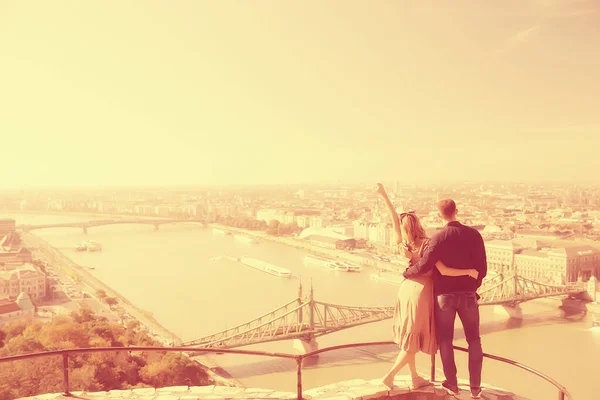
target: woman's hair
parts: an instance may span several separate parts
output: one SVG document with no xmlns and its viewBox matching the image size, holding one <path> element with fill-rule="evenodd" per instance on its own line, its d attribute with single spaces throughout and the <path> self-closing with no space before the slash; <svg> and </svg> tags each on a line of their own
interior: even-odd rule
<svg viewBox="0 0 600 400">
<path fill-rule="evenodd" d="M 420 222 L 419 218 L 413 213 L 409 213 L 402 216 L 400 222 L 400 227 L 402 235 L 403 240 L 410 244 L 414 244 L 418 238 L 426 238 L 426 233 Z"/>
</svg>

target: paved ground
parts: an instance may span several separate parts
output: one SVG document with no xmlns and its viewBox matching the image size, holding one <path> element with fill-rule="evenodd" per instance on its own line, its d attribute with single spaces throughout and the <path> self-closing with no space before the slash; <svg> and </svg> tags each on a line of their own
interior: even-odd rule
<svg viewBox="0 0 600 400">
<path fill-rule="evenodd" d="M 117 398 L 130 399 L 182 400 L 221 399 L 298 399 L 296 392 L 277 392 L 272 390 L 251 388 L 247 389 L 232 387 L 215 386 L 193 387 L 181 386 L 157 389 L 147 388 L 128 390 L 118 390 L 107 392 L 85 393 L 73 393 L 74 397 L 66 397 L 60 394 L 53 394 L 24 398 L 19 400 L 46 399 L 113 399 Z M 342 382 L 303 392 L 303 399 L 335 400 L 370 399 L 427 400 L 432 399 L 440 400 L 456 398 L 461 399 L 470 399 L 470 394 L 463 381 L 461 385 L 461 394 L 457 397 L 448 396 L 438 382 L 416 390 L 410 390 L 407 376 L 400 376 L 396 379 L 394 388 L 390 390 L 381 384 L 380 380 L 367 381 L 363 380 L 357 380 Z M 481 398 L 485 400 L 526 400 L 524 398 L 496 388 L 485 388 Z"/>
</svg>

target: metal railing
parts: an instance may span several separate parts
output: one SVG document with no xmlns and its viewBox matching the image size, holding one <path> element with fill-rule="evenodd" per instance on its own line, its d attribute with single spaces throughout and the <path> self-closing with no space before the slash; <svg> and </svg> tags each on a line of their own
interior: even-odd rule
<svg viewBox="0 0 600 400">
<path fill-rule="evenodd" d="M 40 357 L 63 356 L 63 373 L 64 395 L 71 397 L 69 383 L 69 356 L 73 354 L 108 352 L 155 352 L 210 353 L 260 356 L 295 360 L 297 365 L 297 399 L 302 400 L 303 387 L 302 382 L 302 364 L 305 359 L 327 352 L 358 347 L 374 346 L 397 345 L 393 342 L 366 342 L 341 345 L 329 347 L 304 354 L 293 354 L 246 350 L 241 350 L 210 348 L 176 347 L 106 347 L 69 349 L 25 354 L 0 358 L 0 363 L 18 361 Z M 541 378 L 556 387 L 559 393 L 558 400 L 572 400 L 572 397 L 566 388 L 550 377 L 534 369 L 509 359 L 484 353 L 484 357 L 520 368 Z M 436 364 L 435 355 L 431 355 L 431 382 L 435 381 Z M 469 352 L 466 348 L 454 346 L 455 351 Z"/>
</svg>

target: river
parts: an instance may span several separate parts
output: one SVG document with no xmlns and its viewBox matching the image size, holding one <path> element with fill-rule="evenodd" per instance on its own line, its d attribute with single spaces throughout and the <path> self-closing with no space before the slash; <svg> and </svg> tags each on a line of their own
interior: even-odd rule
<svg viewBox="0 0 600 400">
<path fill-rule="evenodd" d="M 198 338 L 251 320 L 297 297 L 300 275 L 306 291 L 313 283 L 315 299 L 336 304 L 370 306 L 393 305 L 398 290 L 394 285 L 369 279 L 370 270 L 355 274 L 339 273 L 303 264 L 304 251 L 264 240 L 256 244 L 243 243 L 230 236 L 215 236 L 211 230 L 193 225 L 162 225 L 157 232 L 152 225 L 120 225 L 90 228 L 85 236 L 80 229 L 66 228 L 35 231 L 37 235 L 59 249 L 80 265 L 94 267 L 93 274 L 138 306 L 152 313 L 156 319 L 184 341 Z M 495 314 L 492 307 L 481 307 L 484 352 L 513 359 L 546 373 L 567 387 L 576 399 L 593 399 L 600 355 L 600 330 L 591 328 L 591 317 L 565 319 L 556 307 L 557 303 L 537 301 L 523 304 L 524 320 L 516 322 Z M 382 377 L 395 355 L 391 352 L 365 349 L 323 354 L 317 365 L 306 369 L 304 384 L 306 389 L 349 379 L 373 379 Z M 294 392 L 295 373 L 291 361 L 273 361 L 262 358 L 222 355 L 217 359 L 234 377 L 247 386 L 256 386 Z M 487 359 L 484 365 L 483 381 L 510 390 L 533 399 L 556 398 L 557 393 L 551 385 L 527 373 Z M 390 320 L 341 331 L 319 338 L 319 347 L 325 347 L 345 343 L 390 340 Z M 293 279 L 278 278 L 225 259 L 211 261 L 217 256 L 252 257 L 291 269 Z M 108 218 L 80 215 L 4 214 L 0 218 L 15 218 L 18 224 L 41 224 Z M 94 240 L 103 244 L 103 251 L 94 253 L 76 252 L 71 248 L 83 240 Z M 291 342 L 277 342 L 250 347 L 270 351 L 293 352 Z M 466 355 L 456 354 L 458 368 L 463 377 L 467 376 Z M 419 369 L 427 376 L 429 369 L 428 357 L 420 356 Z M 467 346 L 458 327 L 456 345 Z"/>
</svg>

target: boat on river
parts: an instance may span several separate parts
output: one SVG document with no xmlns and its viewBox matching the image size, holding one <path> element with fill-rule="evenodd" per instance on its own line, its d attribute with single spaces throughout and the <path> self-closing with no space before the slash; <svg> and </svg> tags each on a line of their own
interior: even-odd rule
<svg viewBox="0 0 600 400">
<path fill-rule="evenodd" d="M 279 277 L 287 278 L 291 277 L 291 272 L 290 270 L 253 258 L 245 257 L 240 259 L 240 262 L 243 264 L 271 275 Z"/>
<path fill-rule="evenodd" d="M 86 251 L 91 252 L 100 251 L 102 250 L 102 246 L 100 243 L 92 241 L 85 241 L 75 246 L 75 250 L 78 251 Z"/>
<path fill-rule="evenodd" d="M 93 252 L 102 250 L 102 246 L 100 243 L 92 241 L 86 241 L 88 242 L 84 242 L 87 248 L 88 253 L 89 252 Z"/>
<path fill-rule="evenodd" d="M 332 260 L 327 258 L 315 255 L 306 255 L 304 258 L 304 263 L 308 265 L 314 265 L 323 267 L 332 270 L 336 271 L 353 272 L 360 272 L 362 269 L 362 267 L 343 261 Z"/>
<path fill-rule="evenodd" d="M 347 272 L 360 272 L 362 269 L 362 267 L 343 261 L 334 261 L 329 264 L 329 268 L 333 270 Z"/>
</svg>

